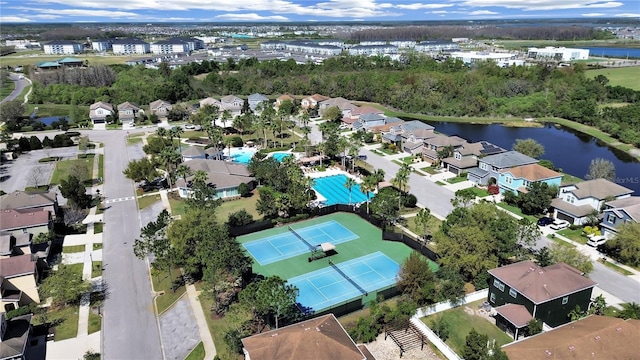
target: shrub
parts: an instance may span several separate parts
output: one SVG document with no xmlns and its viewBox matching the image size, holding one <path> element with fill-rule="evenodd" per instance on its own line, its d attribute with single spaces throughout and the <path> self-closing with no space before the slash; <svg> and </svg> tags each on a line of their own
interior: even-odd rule
<svg viewBox="0 0 640 360">
<path fill-rule="evenodd" d="M 512 191 L 508 191 L 503 194 L 503 201 L 508 204 L 511 205 L 516 205 L 517 203 L 518 197 L 516 193 Z"/>
<path fill-rule="evenodd" d="M 580 228 L 580 225 L 572 224 L 569 227 L 570 230 L 576 230 Z"/>
<path fill-rule="evenodd" d="M 238 191 L 242 197 L 244 197 L 248 196 L 251 192 L 249 186 L 245 183 L 241 183 L 238 187 Z"/>
<path fill-rule="evenodd" d="M 492 195 L 497 195 L 499 192 L 499 186 L 495 184 L 493 184 L 488 186 L 488 193 Z"/>
<path fill-rule="evenodd" d="M 229 214 L 229 216 L 227 224 L 231 227 L 237 227 L 246 225 L 250 224 L 254 221 L 253 216 L 244 209 L 239 210 L 239 211 Z"/>
<path fill-rule="evenodd" d="M 30 132 L 34 130 L 34 127 L 32 126 L 24 126 L 20 128 L 20 131 L 25 132 Z"/>
<path fill-rule="evenodd" d="M 233 147 L 242 147 L 243 145 L 243 141 L 240 136 L 235 136 L 230 139 L 230 140 Z"/>
<path fill-rule="evenodd" d="M 6 313 L 7 319 L 11 319 L 20 316 L 28 314 L 33 313 L 37 310 L 37 305 L 34 303 L 28 304 L 30 305 L 20 307 L 16 309 L 9 311 Z"/>
<path fill-rule="evenodd" d="M 415 208 L 417 203 L 417 199 L 416 196 L 412 194 L 408 194 L 408 195 L 404 197 L 404 206 L 410 208 Z"/>
</svg>

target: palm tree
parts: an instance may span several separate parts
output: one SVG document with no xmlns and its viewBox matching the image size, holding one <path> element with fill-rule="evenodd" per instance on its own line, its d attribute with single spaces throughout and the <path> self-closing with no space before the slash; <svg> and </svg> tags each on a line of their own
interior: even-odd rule
<svg viewBox="0 0 640 360">
<path fill-rule="evenodd" d="M 619 312 L 618 317 L 620 317 L 624 319 L 640 319 L 640 304 L 633 302 L 629 303 L 625 303 L 621 305 L 623 309 Z"/>
<path fill-rule="evenodd" d="M 398 187 L 399 191 L 399 208 L 401 208 L 402 192 L 408 181 L 409 177 L 411 173 L 411 168 L 409 164 L 403 163 L 401 167 L 398 171 L 395 178 L 393 180 L 394 186 Z"/>
<path fill-rule="evenodd" d="M 177 149 L 179 152 L 180 148 L 180 144 L 181 136 L 184 132 L 184 131 L 181 127 L 175 126 L 169 130 L 169 134 L 172 140 L 175 136 L 178 140 Z"/>
<path fill-rule="evenodd" d="M 416 216 L 416 224 L 418 227 L 422 227 L 422 238 L 426 237 L 428 223 L 430 219 L 430 209 L 426 208 L 424 208 L 420 210 Z"/>
<path fill-rule="evenodd" d="M 352 178 L 348 177 L 344 185 L 348 190 L 349 192 L 349 205 L 351 205 L 352 201 L 352 189 L 357 185 L 356 181 Z"/>
<path fill-rule="evenodd" d="M 345 137 L 340 137 L 340 138 L 337 145 L 338 145 L 338 151 L 342 152 L 343 153 L 342 160 L 342 167 L 346 169 L 346 157 L 349 151 L 350 144 L 349 140 Z"/>
<path fill-rule="evenodd" d="M 179 161 L 181 157 L 174 149 L 170 148 L 165 148 L 158 156 L 165 166 L 165 170 L 167 173 L 167 177 L 170 190 L 172 187 L 171 175 L 174 165 Z"/>
<path fill-rule="evenodd" d="M 385 180 L 385 173 L 383 169 L 376 169 L 374 173 L 372 175 L 374 178 L 376 182 L 376 190 L 379 191 L 379 183 Z"/>
<path fill-rule="evenodd" d="M 232 115 L 230 111 L 228 110 L 224 110 L 222 113 L 221 122 L 222 120 L 223 126 L 226 126 L 226 122 L 232 119 Z"/>
<path fill-rule="evenodd" d="M 352 161 L 352 172 L 355 171 L 355 162 L 363 145 L 361 140 L 361 136 L 357 134 L 354 134 L 351 138 L 350 146 L 349 150 L 349 154 L 352 158 L 351 163 Z"/>
<path fill-rule="evenodd" d="M 203 170 L 197 170 L 193 175 L 193 181 L 195 182 L 199 182 L 206 183 L 208 177 L 207 173 Z"/>
<path fill-rule="evenodd" d="M 303 109 L 299 118 L 302 127 L 307 127 L 308 123 L 309 125 L 310 117 L 309 113 L 305 108 L 304 111 Z"/>
<path fill-rule="evenodd" d="M 160 138 L 164 139 L 168 134 L 167 129 L 163 127 L 158 127 L 156 131 L 156 133 Z"/>
<path fill-rule="evenodd" d="M 187 166 L 183 164 L 181 164 L 177 167 L 176 172 L 177 176 L 181 177 L 184 181 L 186 186 L 187 181 L 186 178 L 191 175 L 192 175 L 192 169 Z"/>
<path fill-rule="evenodd" d="M 370 195 L 370 193 L 376 189 L 378 182 L 375 176 L 371 175 L 367 175 L 364 179 L 360 186 L 361 186 L 361 190 L 366 193 L 367 199 L 367 213 L 369 213 Z"/>
</svg>

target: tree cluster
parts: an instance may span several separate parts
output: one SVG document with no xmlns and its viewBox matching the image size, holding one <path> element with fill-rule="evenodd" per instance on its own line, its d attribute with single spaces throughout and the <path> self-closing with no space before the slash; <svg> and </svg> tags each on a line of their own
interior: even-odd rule
<svg viewBox="0 0 640 360">
<path fill-rule="evenodd" d="M 84 87 L 110 87 L 116 80 L 116 73 L 109 67 L 105 65 L 100 64 L 84 68 L 64 68 L 50 71 L 46 71 L 35 73 L 30 78 L 45 87 L 54 84 L 61 84 L 78 85 Z"/>
<path fill-rule="evenodd" d="M 601 246 L 603 252 L 625 264 L 636 267 L 640 266 L 640 224 L 636 222 L 632 221 L 630 222 L 626 222 L 618 227 L 615 237 L 609 240 Z"/>
</svg>

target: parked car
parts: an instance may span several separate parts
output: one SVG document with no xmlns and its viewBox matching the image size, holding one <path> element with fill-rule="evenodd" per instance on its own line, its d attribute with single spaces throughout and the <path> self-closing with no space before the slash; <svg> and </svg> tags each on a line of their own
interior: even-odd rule
<svg viewBox="0 0 640 360">
<path fill-rule="evenodd" d="M 565 220 L 555 219 L 551 225 L 550 226 L 551 229 L 556 230 L 561 230 L 570 226 L 569 222 Z"/>
<path fill-rule="evenodd" d="M 184 127 L 186 129 L 194 129 L 197 127 L 193 124 L 185 124 Z"/>
<path fill-rule="evenodd" d="M 554 219 L 549 217 L 542 217 L 537 221 L 537 225 L 545 227 L 543 226 L 545 226 L 549 225 L 553 223 Z"/>
<path fill-rule="evenodd" d="M 597 247 L 605 243 L 607 240 L 604 236 L 600 235 L 597 236 L 592 234 L 587 236 L 589 238 L 587 242 L 587 245 L 598 248 Z"/>
<path fill-rule="evenodd" d="M 147 192 L 155 190 L 160 190 L 166 188 L 167 186 L 165 179 L 159 178 L 149 182 L 145 181 L 142 182 L 139 186 L 139 188 L 143 190 L 145 192 Z"/>
</svg>

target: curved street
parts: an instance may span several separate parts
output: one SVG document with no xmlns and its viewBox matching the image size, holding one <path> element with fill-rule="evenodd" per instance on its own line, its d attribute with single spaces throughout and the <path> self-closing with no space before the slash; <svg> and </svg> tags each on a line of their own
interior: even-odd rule
<svg viewBox="0 0 640 360">
<path fill-rule="evenodd" d="M 0 100 L 0 104 L 9 101 L 16 99 L 29 84 L 31 82 L 27 78 L 20 74 L 14 73 L 10 73 L 9 78 L 14 82 L 15 86 L 14 90 L 6 97 L 4 99 Z"/>
</svg>

